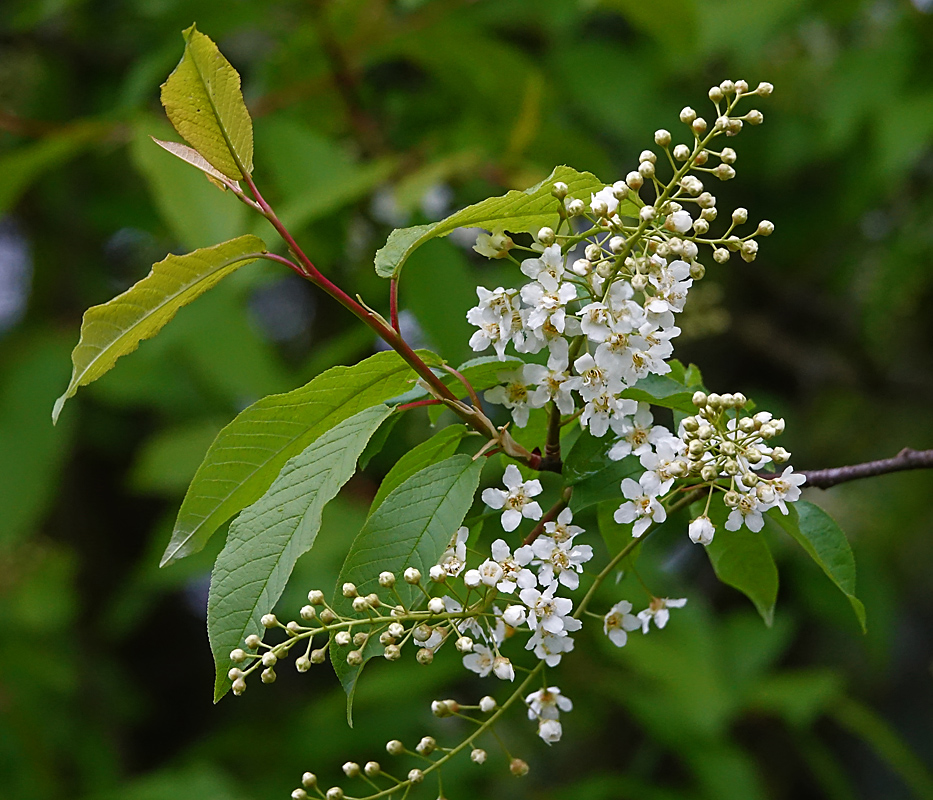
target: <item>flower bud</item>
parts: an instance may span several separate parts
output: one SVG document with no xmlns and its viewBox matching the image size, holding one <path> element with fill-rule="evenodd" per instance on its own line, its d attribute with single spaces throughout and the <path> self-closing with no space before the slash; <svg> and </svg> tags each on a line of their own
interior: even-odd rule
<svg viewBox="0 0 933 800">
<path fill-rule="evenodd" d="M 649 162 L 653 164 L 656 163 L 657 158 L 656 154 L 652 151 L 646 149 L 641 152 L 639 156 L 639 162 Z"/>
<path fill-rule="evenodd" d="M 694 262 L 690 264 L 689 274 L 692 279 L 696 281 L 702 280 L 705 275 L 706 269 L 704 265 L 698 262 Z"/>
<path fill-rule="evenodd" d="M 369 605 L 366 599 L 363 597 L 356 596 L 358 597 L 354 597 L 351 605 L 354 612 L 358 613 L 362 613 L 368 609 Z"/>
<path fill-rule="evenodd" d="M 702 407 L 706 406 L 708 400 L 708 396 L 703 391 L 698 391 L 693 394 L 692 399 L 692 404 L 698 407 Z M 685 427 L 687 427 L 686 424 L 687 421 L 685 419 Z M 696 430 L 695 426 L 692 430 Z"/>
<path fill-rule="evenodd" d="M 751 125 L 758 125 L 762 124 L 763 120 L 763 113 L 758 110 L 750 110 L 745 116 L 745 120 Z"/>
<path fill-rule="evenodd" d="M 319 590 L 313 590 L 308 593 L 308 599 L 309 603 L 313 606 L 319 606 L 324 604 L 325 600 L 323 592 Z"/>
<path fill-rule="evenodd" d="M 764 220 L 759 223 L 757 230 L 758 235 L 766 236 L 770 236 L 774 231 L 774 227 L 773 223 L 767 220 Z"/>
<path fill-rule="evenodd" d="M 749 89 L 748 83 L 743 80 L 736 80 L 735 83 L 735 89 L 736 93 L 741 94 L 747 93 Z"/>
<path fill-rule="evenodd" d="M 576 274 L 582 277 L 589 275 L 592 271 L 592 263 L 585 259 L 576 259 L 570 269 Z"/>
<path fill-rule="evenodd" d="M 724 80 L 719 86 L 720 90 L 727 95 L 733 93 L 735 90 L 735 84 L 730 80 Z"/>
<path fill-rule="evenodd" d="M 276 675 L 275 670 L 271 668 L 266 669 L 261 672 L 261 679 L 263 683 L 268 684 L 274 683 L 276 679 Z"/>
<path fill-rule="evenodd" d="M 306 790 L 299 788 L 292 791 L 291 796 L 292 800 L 307 800 L 308 796 Z"/>
<path fill-rule="evenodd" d="M 404 751 L 404 745 L 400 740 L 394 739 L 386 743 L 386 751 L 391 755 L 396 756 L 402 754 Z"/>
<path fill-rule="evenodd" d="M 591 209 L 597 217 L 605 217 L 608 213 L 608 205 L 603 199 L 596 199 L 591 202 Z"/>
<path fill-rule="evenodd" d="M 634 275 L 630 281 L 633 289 L 638 292 L 641 292 L 645 290 L 648 284 L 648 279 L 646 275 L 640 273 L 635 275 Z"/>
<path fill-rule="evenodd" d="M 743 260 L 750 263 L 756 259 L 758 251 L 758 243 L 754 240 L 750 240 L 742 243 L 740 250 L 740 254 Z"/>
<path fill-rule="evenodd" d="M 585 211 L 585 205 L 583 201 L 579 199 L 574 199 L 564 203 L 568 215 L 572 217 L 581 216 Z"/>
<path fill-rule="evenodd" d="M 772 459 L 776 463 L 783 463 L 789 460 L 791 455 L 787 450 L 782 447 L 775 447 L 770 454 Z"/>
<path fill-rule="evenodd" d="M 269 629 L 275 627 L 279 624 L 277 619 L 274 614 L 266 614 L 261 617 L 261 623 L 263 627 Z"/>
<path fill-rule="evenodd" d="M 474 748 L 471 752 L 470 757 L 473 762 L 479 764 L 484 764 L 487 758 L 487 754 L 486 751 L 480 748 Z"/>
<path fill-rule="evenodd" d="M 427 756 L 435 750 L 436 746 L 436 740 L 430 736 L 425 736 L 419 742 L 415 749 L 418 754 Z"/>
<path fill-rule="evenodd" d="M 401 623 L 393 622 L 388 625 L 387 631 L 391 636 L 395 638 L 399 638 L 404 635 L 405 629 Z"/>
<path fill-rule="evenodd" d="M 495 709 L 497 705 L 496 701 L 493 697 L 486 695 L 479 702 L 480 710 L 484 713 L 489 713 Z"/>
<path fill-rule="evenodd" d="M 309 772 L 305 772 L 302 777 L 302 785 L 306 788 L 314 788 L 317 784 L 317 776 L 313 773 Z"/>
<path fill-rule="evenodd" d="M 233 681 L 232 688 L 234 695 L 239 696 L 243 694 L 246 690 L 247 686 L 245 679 L 241 677 Z"/>
<path fill-rule="evenodd" d="M 724 96 L 722 90 L 717 86 L 713 86 L 715 87 L 710 88 L 708 94 L 710 100 L 715 103 L 721 102 Z"/>
<path fill-rule="evenodd" d="M 322 624 L 326 626 L 332 623 L 336 620 L 336 616 L 332 610 L 325 608 L 319 615 L 319 619 Z"/>
<path fill-rule="evenodd" d="M 716 262 L 721 264 L 727 262 L 730 258 L 730 254 L 727 249 L 721 248 L 716 248 L 713 253 L 713 257 Z"/>
<path fill-rule="evenodd" d="M 773 84 L 766 82 L 760 82 L 756 90 L 755 94 L 766 97 L 770 95 L 773 91 Z"/>
<path fill-rule="evenodd" d="M 272 667 L 277 663 L 278 659 L 275 653 L 268 651 L 264 653 L 261 660 L 264 667 Z"/>
<path fill-rule="evenodd" d="M 728 164 L 721 163 L 713 169 L 713 174 L 722 181 L 730 180 L 735 177 L 735 170 Z"/>
<path fill-rule="evenodd" d="M 344 792 L 341 787 L 335 786 L 328 789 L 325 796 L 326 800 L 343 800 L 344 796 Z"/>
<path fill-rule="evenodd" d="M 296 659 L 295 666 L 297 671 L 301 673 L 307 672 L 310 668 L 312 664 L 311 660 L 306 656 L 302 655 Z"/>
<path fill-rule="evenodd" d="M 339 646 L 348 646 L 352 639 L 351 635 L 348 631 L 342 630 L 335 634 L 334 639 L 335 643 Z"/>
<path fill-rule="evenodd" d="M 230 656 L 230 660 L 236 663 L 241 663 L 246 660 L 247 656 L 246 652 L 239 648 L 238 648 L 231 651 Z"/>
<path fill-rule="evenodd" d="M 714 220 L 717 215 L 714 208 L 717 202 L 715 196 L 708 192 L 701 192 L 697 198 L 697 203 L 703 210 L 701 213 L 701 217 L 710 221 Z"/>
<path fill-rule="evenodd" d="M 728 164 L 734 164 L 737 158 L 737 153 L 731 148 L 726 147 L 722 151 L 720 157 L 722 162 Z"/>
<path fill-rule="evenodd" d="M 708 482 L 715 480 L 718 476 L 719 471 L 713 464 L 707 464 L 702 467 L 700 474 L 703 480 Z"/>
<path fill-rule="evenodd" d="M 429 570 L 429 577 L 432 582 L 437 583 L 442 583 L 446 580 L 447 574 L 445 569 L 439 565 L 433 565 Z"/>
<path fill-rule="evenodd" d="M 324 663 L 326 656 L 326 650 L 322 648 L 312 650 L 310 654 L 310 659 L 311 663 L 316 665 Z"/>
<path fill-rule="evenodd" d="M 466 654 L 472 652 L 474 644 L 473 640 L 469 637 L 465 636 L 461 636 L 456 641 L 455 646 L 458 652 Z"/>
<path fill-rule="evenodd" d="M 358 596 L 358 592 L 357 588 L 355 584 L 351 582 L 345 582 L 342 587 L 342 593 L 345 598 L 354 598 Z"/>
<path fill-rule="evenodd" d="M 662 147 L 667 147 L 671 141 L 671 132 L 665 129 L 658 129 L 654 135 L 654 140 L 656 144 Z"/>
<path fill-rule="evenodd" d="M 422 648 L 417 651 L 416 658 L 417 662 L 422 665 L 428 665 L 432 663 L 434 658 L 434 651 L 428 648 Z"/>
<path fill-rule="evenodd" d="M 685 161 L 689 158 L 691 151 L 689 147 L 683 144 L 679 144 L 673 148 L 673 157 L 678 161 Z"/>
<path fill-rule="evenodd" d="M 348 653 L 346 660 L 347 664 L 351 666 L 358 666 L 362 665 L 363 661 L 363 653 L 359 650 L 353 650 Z"/>
<path fill-rule="evenodd" d="M 396 577 L 394 573 L 387 571 L 382 571 L 378 577 L 378 582 L 381 587 L 386 588 L 390 588 L 394 586 L 396 581 Z"/>
<path fill-rule="evenodd" d="M 342 769 L 346 776 L 352 778 L 360 776 L 361 769 L 359 764 L 355 762 L 347 762 L 343 765 Z"/>
<path fill-rule="evenodd" d="M 548 246 L 554 243 L 556 236 L 554 230 L 551 228 L 546 226 L 539 229 L 536 236 L 537 241 L 544 246 Z"/>
<path fill-rule="evenodd" d="M 694 133 L 698 135 L 704 133 L 707 129 L 707 122 L 702 117 L 698 117 L 691 122 L 691 127 Z"/>
<path fill-rule="evenodd" d="M 654 219 L 656 215 L 656 209 L 652 206 L 644 206 L 639 212 L 639 216 L 640 220 L 644 222 L 648 222 Z"/>
<path fill-rule="evenodd" d="M 513 758 L 510 763 L 509 767 L 511 774 L 517 777 L 522 777 L 528 774 L 529 770 L 529 765 L 523 759 Z"/>
<path fill-rule="evenodd" d="M 237 680 L 244 675 L 243 671 L 238 668 L 231 668 L 227 674 L 228 679 L 232 682 Z"/>
<path fill-rule="evenodd" d="M 261 643 L 261 637 L 255 634 L 250 634 L 252 635 L 246 637 L 245 642 L 247 648 L 251 649 L 255 649 L 259 647 Z"/>
<path fill-rule="evenodd" d="M 438 597 L 433 597 L 428 602 L 427 607 L 429 612 L 433 614 L 441 614 L 445 612 L 445 605 L 443 599 Z"/>
<path fill-rule="evenodd" d="M 376 777 L 381 774 L 381 765 L 375 761 L 368 761 L 363 768 L 365 775 L 371 778 Z"/>
<path fill-rule="evenodd" d="M 732 221 L 736 224 L 743 224 L 747 221 L 748 215 L 748 210 L 742 207 L 740 207 L 735 209 L 732 213 Z"/>
<path fill-rule="evenodd" d="M 724 498 L 724 503 L 727 507 L 732 508 L 736 507 L 740 501 L 740 497 L 738 493 L 734 490 L 730 490 L 725 493 Z"/>
<path fill-rule="evenodd" d="M 638 171 L 631 171 L 626 175 L 625 182 L 633 190 L 637 191 L 644 185 L 644 178 Z"/>
<path fill-rule="evenodd" d="M 386 646 L 383 654 L 385 659 L 391 661 L 397 661 L 401 656 L 401 650 L 399 646 L 395 644 L 391 644 Z"/>
<path fill-rule="evenodd" d="M 420 583 L 422 576 L 420 570 L 413 567 L 409 567 L 404 571 L 403 576 L 405 581 L 410 584 L 415 585 Z"/>
<path fill-rule="evenodd" d="M 688 106 L 682 109 L 679 116 L 680 121 L 685 124 L 691 124 L 697 117 L 695 110 Z"/>
<path fill-rule="evenodd" d="M 424 779 L 424 775 L 423 771 L 417 768 L 412 768 L 409 772 L 407 777 L 409 782 L 414 785 L 420 784 Z"/>
<path fill-rule="evenodd" d="M 552 196 L 562 201 L 568 194 L 569 188 L 567 184 L 561 181 L 558 181 L 553 184 L 551 191 Z"/>
<path fill-rule="evenodd" d="M 314 620 L 317 615 L 316 611 L 313 606 L 309 605 L 304 605 L 300 610 L 299 614 L 303 620 L 308 621 Z"/>
</svg>

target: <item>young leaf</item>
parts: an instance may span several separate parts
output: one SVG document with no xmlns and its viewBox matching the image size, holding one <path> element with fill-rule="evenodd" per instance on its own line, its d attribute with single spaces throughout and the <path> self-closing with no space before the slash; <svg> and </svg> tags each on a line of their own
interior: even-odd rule
<svg viewBox="0 0 933 800">
<path fill-rule="evenodd" d="M 774 510 L 765 515 L 765 523 L 771 526 L 777 525 L 798 542 L 823 571 L 847 597 L 863 631 L 866 632 L 866 616 L 864 606 L 855 595 L 856 573 L 855 559 L 846 537 L 835 521 L 820 507 L 805 501 L 799 501 L 789 505 L 789 514 L 785 516 Z"/>
<path fill-rule="evenodd" d="M 214 700 L 218 701 L 230 687 L 227 671 L 234 665 L 229 658 L 230 650 L 241 646 L 246 637 L 261 630 L 260 618 L 272 610 L 283 590 L 297 559 L 312 547 L 320 527 L 323 509 L 355 471 L 357 460 L 372 435 L 393 411 L 386 405 L 378 405 L 360 412 L 327 431 L 286 464 L 267 492 L 238 516 L 231 525 L 226 543 L 214 565 L 208 602 L 208 631 L 216 667 Z"/>
<path fill-rule="evenodd" d="M 709 515 L 716 527 L 714 539 L 705 549 L 719 580 L 739 590 L 749 597 L 768 626 L 772 625 L 778 587 L 778 571 L 763 535 L 752 532 L 743 526 L 736 531 L 725 530 L 724 524 L 728 515 L 727 510 L 721 498 L 716 496 L 710 506 Z"/>
<path fill-rule="evenodd" d="M 103 305 L 92 307 L 84 314 L 79 342 L 72 353 L 73 370 L 71 380 L 65 392 L 55 403 L 52 415 L 53 423 L 57 420 L 66 401 L 73 396 L 79 387 L 91 383 L 112 368 L 119 357 L 134 351 L 142 340 L 151 338 L 174 317 L 177 311 L 217 284 L 222 279 L 244 265 L 253 261 L 266 251 L 265 244 L 255 236 L 246 235 L 212 247 L 203 248 L 182 256 L 170 255 L 154 265 L 148 276 L 125 292 Z"/>
<path fill-rule="evenodd" d="M 685 386 L 665 376 L 652 374 L 641 379 L 633 386 L 623 391 L 621 396 L 630 399 L 680 411 L 690 414 L 697 410 L 692 401 L 692 397 L 695 390 L 692 386 L 685 391 Z"/>
<path fill-rule="evenodd" d="M 558 166 L 544 181 L 524 191 L 513 190 L 502 196 L 490 198 L 461 210 L 439 222 L 395 230 L 391 233 L 385 246 L 376 253 L 375 266 L 378 275 L 385 278 L 397 277 L 404 263 L 414 250 L 432 238 L 447 235 L 459 227 L 479 227 L 498 232 L 506 230 L 515 232 L 534 230 L 546 225 L 556 226 L 558 221 L 558 201 L 550 194 L 554 181 L 562 181 L 568 185 L 570 195 L 589 200 L 588 195 L 601 189 L 606 185 L 591 173 L 578 171 L 566 166 Z M 631 199 L 620 202 L 619 214 L 636 216 L 639 208 Z"/>
<path fill-rule="evenodd" d="M 162 86 L 161 99 L 167 115 L 178 133 L 212 166 L 229 180 L 239 180 L 252 172 L 253 142 L 252 123 L 241 93 L 240 77 L 210 38 L 199 32 L 193 25 L 183 32 L 186 43 L 183 58 Z"/>
<path fill-rule="evenodd" d="M 394 489 L 410 477 L 431 464 L 445 459 L 453 455 L 462 438 L 468 433 L 465 425 L 455 424 L 443 429 L 402 456 L 390 470 L 383 480 L 371 505 L 369 514 L 372 515 L 378 507 Z"/>
<path fill-rule="evenodd" d="M 335 611 L 352 616 L 351 602 L 339 590 L 344 582 L 355 583 L 361 596 L 373 592 L 385 596 L 378 583 L 379 572 L 389 571 L 399 576 L 396 588 L 404 604 L 410 607 L 416 597 L 416 589 L 399 578 L 408 566 L 418 568 L 426 579 L 430 567 L 437 563 L 471 506 L 483 466 L 483 459 L 474 461 L 469 455 L 455 455 L 420 470 L 395 488 L 371 515 L 352 544 L 337 581 L 338 588 L 333 603 Z M 350 667 L 346 661 L 346 648 L 338 648 L 332 641 L 330 646 L 332 662 L 348 696 L 348 720 L 352 723 L 352 703 L 355 687 L 362 667 Z M 378 650 L 373 644 L 373 649 L 364 652 L 364 657 L 372 657 Z"/>
<path fill-rule="evenodd" d="M 202 155 L 192 148 L 180 143 L 162 140 L 150 135 L 151 140 L 170 153 L 201 170 L 209 176 L 216 179 L 222 183 L 232 183 L 238 189 L 239 185 L 237 181 L 232 181 L 213 167 Z"/>
<path fill-rule="evenodd" d="M 409 366 L 392 350 L 372 356 L 351 367 L 335 367 L 323 373 L 304 386 L 287 393 L 266 397 L 244 410 L 217 435 L 189 487 L 177 518 L 171 540 L 162 558 L 162 566 L 201 549 L 218 526 L 263 494 L 287 460 L 302 450 L 324 432 L 361 410 L 399 395 L 411 386 L 413 374 Z"/>
</svg>

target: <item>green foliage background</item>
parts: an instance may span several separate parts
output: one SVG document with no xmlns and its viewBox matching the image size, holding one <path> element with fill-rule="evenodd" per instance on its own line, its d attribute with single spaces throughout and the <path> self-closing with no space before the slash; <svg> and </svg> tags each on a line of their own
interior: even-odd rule
<svg viewBox="0 0 933 800">
<path fill-rule="evenodd" d="M 345 727 L 343 690 L 325 667 L 301 677 L 283 669 L 278 683 L 211 706 L 212 666 L 204 626 L 207 574 L 222 543 L 160 571 L 157 564 L 188 481 L 217 430 L 246 404 L 372 353 L 375 343 L 341 308 L 268 265 L 243 270 L 178 315 L 165 331 L 72 401 L 54 430 L 48 415 L 66 383 L 82 311 L 126 289 L 161 258 L 263 228 L 241 205 L 148 140 L 171 137 L 158 102 L 158 88 L 182 54 L 180 31 L 195 19 L 239 70 L 256 127 L 256 180 L 322 270 L 384 311 L 387 285 L 373 271 L 373 255 L 394 225 L 425 223 L 491 194 L 535 184 L 561 162 L 615 181 L 633 167 L 656 127 L 672 128 L 682 105 L 704 106 L 706 89 L 726 77 L 775 83 L 764 126 L 742 132 L 736 180 L 720 188 L 720 209 L 741 205 L 777 226 L 755 263 L 712 268 L 691 299 L 677 356 L 700 364 L 711 389 L 743 392 L 787 419 L 785 442 L 798 469 L 832 466 L 933 445 L 933 39 L 930 3 L 781 0 L 585 0 L 385 0 L 313 2 L 223 0 L 5 0 L 0 9 L 0 248 L 0 364 L 0 792 L 5 799 L 169 800 L 286 797 L 306 768 L 335 776 L 344 759 L 382 758 L 388 737 L 411 741 L 442 726 L 429 718 L 429 699 L 479 693 L 450 652 L 428 670 L 406 663 L 369 669 L 357 694 L 355 732 Z M 862 636 L 846 600 L 789 539 L 773 539 L 782 579 L 774 627 L 765 629 L 746 599 L 715 581 L 707 562 L 675 527 L 646 546 L 640 566 L 658 587 L 691 600 L 666 629 L 618 651 L 599 637 L 579 645 L 561 688 L 576 702 L 561 743 L 549 750 L 518 717 L 505 732 L 514 752 L 530 761 L 531 776 L 516 783 L 496 753 L 484 768 L 460 763 L 444 784 L 449 797 L 705 799 L 933 797 L 933 615 L 930 474 L 917 471 L 845 486 L 812 497 L 832 513 L 852 538 L 870 630 Z M 401 300 L 428 343 L 454 362 L 469 355 L 466 314 L 478 282 L 491 287 L 514 279 L 447 238 L 417 250 L 406 266 Z M 302 560 L 281 605 L 293 614 L 308 587 L 331 591 L 342 555 L 392 461 L 428 435 L 427 415 L 402 424 L 326 512 L 314 561 Z"/>
</svg>

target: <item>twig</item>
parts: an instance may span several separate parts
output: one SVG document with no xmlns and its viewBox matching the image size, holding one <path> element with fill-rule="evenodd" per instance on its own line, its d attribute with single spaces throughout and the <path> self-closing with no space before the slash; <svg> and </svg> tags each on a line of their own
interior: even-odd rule
<svg viewBox="0 0 933 800">
<path fill-rule="evenodd" d="M 528 545 L 534 542 L 537 537 L 543 532 L 547 523 L 555 520 L 568 504 L 572 493 L 572 486 L 568 486 L 564 490 L 561 497 L 555 505 L 547 511 L 524 540 L 522 545 Z"/>
<path fill-rule="evenodd" d="M 919 451 L 904 447 L 895 457 L 852 465 L 816 470 L 806 470 L 799 472 L 807 477 L 805 486 L 824 489 L 853 480 L 907 470 L 933 468 L 933 450 Z"/>
</svg>

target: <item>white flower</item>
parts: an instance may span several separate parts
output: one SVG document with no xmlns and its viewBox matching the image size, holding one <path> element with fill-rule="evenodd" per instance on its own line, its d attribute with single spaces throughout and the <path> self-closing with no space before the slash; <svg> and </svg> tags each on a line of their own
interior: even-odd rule
<svg viewBox="0 0 933 800">
<path fill-rule="evenodd" d="M 466 560 L 466 541 L 469 533 L 468 528 L 464 527 L 460 527 L 452 539 L 448 547 L 442 555 L 437 565 L 447 576 L 456 577 L 460 575 L 464 568 Z"/>
<path fill-rule="evenodd" d="M 477 571 L 481 582 L 487 586 L 493 587 L 502 579 L 503 571 L 500 565 L 495 561 L 487 559 L 479 567 Z"/>
<path fill-rule="evenodd" d="M 669 618 L 669 608 L 682 608 L 687 602 L 686 598 L 675 599 L 665 598 L 654 598 L 648 608 L 638 613 L 638 617 L 642 624 L 642 633 L 648 633 L 651 620 L 653 619 L 657 628 L 662 629 L 666 626 Z"/>
<path fill-rule="evenodd" d="M 557 333 L 565 333 L 567 319 L 564 306 L 576 299 L 576 287 L 570 283 L 561 284 L 556 291 L 549 291 L 541 284 L 535 282 L 526 285 L 520 290 L 521 298 L 529 307 L 525 312 L 524 320 L 527 331 L 532 334 L 541 338 L 546 338 L 545 326 L 552 327 Z"/>
<path fill-rule="evenodd" d="M 619 201 L 615 194 L 615 189 L 611 186 L 607 186 L 597 192 L 591 194 L 591 209 L 595 211 L 594 206 L 599 203 L 604 203 L 606 207 L 607 216 L 614 214 L 618 208 Z"/>
<path fill-rule="evenodd" d="M 582 383 L 581 378 L 569 375 L 568 350 L 568 341 L 562 337 L 552 341 L 549 346 L 550 354 L 546 368 L 536 364 L 525 365 L 523 374 L 526 381 L 531 384 L 538 384 L 529 403 L 533 408 L 543 407 L 549 400 L 554 401 L 562 415 L 573 413 L 575 406 L 571 392 L 579 389 Z"/>
<path fill-rule="evenodd" d="M 528 606 L 532 613 L 527 620 L 529 627 L 536 630 L 539 626 L 548 633 L 557 634 L 564 632 L 579 630 L 582 625 L 579 620 L 569 616 L 574 605 L 569 598 L 555 597 L 556 584 L 552 584 L 542 592 L 534 588 L 523 589 L 519 594 L 520 599 Z"/>
<path fill-rule="evenodd" d="M 592 355 L 586 353 L 575 360 L 574 365 L 575 370 L 582 379 L 582 384 L 579 390 L 584 399 L 588 401 L 597 396 L 606 393 L 613 395 L 622 390 L 621 382 L 618 377 L 613 375 L 603 367 L 599 365 Z"/>
<path fill-rule="evenodd" d="M 612 316 L 608 307 L 600 302 L 594 302 L 583 307 L 577 314 L 581 319 L 581 329 L 592 341 L 603 342 L 613 331 L 610 326 L 612 322 Z"/>
<path fill-rule="evenodd" d="M 558 719 L 560 711 L 570 712 L 573 707 L 572 701 L 561 693 L 560 689 L 554 685 L 546 689 L 542 689 L 532 693 L 525 698 L 529 719 Z"/>
<path fill-rule="evenodd" d="M 490 259 L 498 259 L 505 258 L 514 244 L 509 236 L 501 233 L 488 234 L 484 232 L 480 232 L 477 236 L 476 242 L 473 248 L 476 252 Z"/>
<path fill-rule="evenodd" d="M 630 478 L 624 479 L 621 484 L 622 493 L 630 501 L 621 505 L 614 514 L 614 520 L 621 524 L 635 522 L 632 533 L 635 538 L 640 537 L 653 522 L 660 523 L 666 521 L 666 511 L 649 489 L 652 483 L 652 478 L 649 473 L 644 473 L 638 483 Z"/>
<path fill-rule="evenodd" d="M 544 405 L 545 401 L 538 404 L 534 396 L 528 390 L 528 384 L 535 381 L 529 379 L 529 373 L 535 372 L 529 369 L 532 365 L 526 365 L 510 372 L 501 373 L 497 376 L 500 381 L 505 381 L 504 385 L 495 386 L 484 392 L 484 398 L 489 402 L 504 406 L 512 411 L 512 417 L 518 427 L 524 427 L 527 423 L 530 409 Z"/>
<path fill-rule="evenodd" d="M 578 573 L 582 572 L 583 564 L 593 557 L 593 549 L 588 545 L 573 546 L 571 541 L 558 542 L 549 536 L 544 535 L 538 537 L 531 546 L 540 564 L 538 575 L 541 586 L 549 586 L 556 579 L 570 590 L 575 590 L 579 585 Z"/>
<path fill-rule="evenodd" d="M 511 628 L 517 628 L 525 622 L 526 616 L 526 607 L 519 605 L 511 605 L 507 606 L 502 616 L 503 621 Z"/>
<path fill-rule="evenodd" d="M 780 476 L 771 480 L 771 486 L 774 492 L 774 499 L 773 504 L 780 508 L 782 514 L 789 514 L 785 503 L 797 501 L 801 494 L 800 488 L 806 481 L 806 475 L 793 473 L 793 466 L 787 466 Z"/>
<path fill-rule="evenodd" d="M 707 545 L 714 539 L 715 527 L 710 519 L 704 514 L 689 523 L 688 533 L 691 540 L 696 543 Z"/>
<path fill-rule="evenodd" d="M 621 418 L 612 429 L 622 438 L 609 450 L 609 459 L 614 460 L 619 460 L 631 454 L 640 456 L 645 453 L 650 452 L 652 444 L 656 444 L 671 436 L 670 432 L 662 426 L 653 425 L 653 417 L 651 413 L 649 404 L 639 402 L 633 416 Z"/>
<path fill-rule="evenodd" d="M 681 233 L 686 233 L 691 229 L 693 222 L 691 215 L 686 210 L 681 210 L 673 213 L 668 216 L 665 221 L 665 228 L 674 232 Z"/>
<path fill-rule="evenodd" d="M 677 476 L 671 471 L 674 464 L 678 461 L 679 451 L 683 445 L 682 441 L 672 437 L 668 437 L 657 443 L 656 452 L 646 452 L 640 455 L 640 463 L 648 471 L 644 474 L 652 476 L 652 491 L 659 495 L 665 494 L 671 487 Z"/>
<path fill-rule="evenodd" d="M 508 491 L 490 488 L 483 491 L 482 499 L 486 505 L 493 509 L 504 509 L 501 520 L 503 529 L 508 532 L 515 530 L 523 517 L 535 520 L 541 519 L 543 512 L 538 503 L 529 499 L 543 492 L 539 480 L 522 481 L 520 472 L 513 463 L 506 467 L 503 482 Z"/>
<path fill-rule="evenodd" d="M 485 677 L 489 675 L 493 668 L 494 656 L 491 650 L 487 647 L 483 645 L 474 644 L 473 652 L 463 657 L 463 666 L 476 673 L 481 677 Z"/>
<path fill-rule="evenodd" d="M 541 719 L 538 725 L 538 734 L 541 739 L 549 745 L 558 742 L 562 735 L 562 725 L 557 719 Z"/>
<path fill-rule="evenodd" d="M 526 643 L 525 649 L 534 651 L 537 658 L 544 661 L 548 667 L 555 667 L 560 661 L 563 653 L 573 651 L 574 643 L 572 637 L 564 634 L 553 634 L 539 627 Z"/>
<path fill-rule="evenodd" d="M 629 601 L 621 601 L 610 609 L 604 618 L 604 632 L 615 646 L 621 647 L 627 643 L 627 632 L 639 628 L 642 624 L 638 617 L 631 614 L 632 606 Z"/>
<path fill-rule="evenodd" d="M 521 264 L 521 271 L 527 276 L 541 284 L 547 292 L 557 292 L 564 270 L 564 261 L 561 251 L 560 245 L 555 243 L 545 248 L 540 258 L 526 259 Z"/>
<path fill-rule="evenodd" d="M 743 523 L 753 532 L 760 532 L 765 524 L 762 515 L 762 506 L 754 493 L 740 494 L 738 504 L 732 510 L 725 524 L 726 530 L 735 531 L 739 529 Z"/>
<path fill-rule="evenodd" d="M 557 542 L 567 542 L 571 540 L 576 536 L 584 532 L 584 528 L 571 524 L 574 517 L 570 508 L 565 508 L 560 513 L 555 521 L 545 523 L 544 530 L 547 535 Z"/>
<path fill-rule="evenodd" d="M 523 589 L 533 587 L 537 582 L 535 576 L 527 566 L 532 560 L 534 556 L 533 548 L 529 545 L 520 546 L 512 556 L 508 545 L 503 539 L 497 539 L 492 543 L 491 552 L 493 561 L 487 563 L 496 564 L 499 568 L 499 576 L 495 584 L 498 590 L 507 593 L 512 593 L 516 587 Z"/>
</svg>

